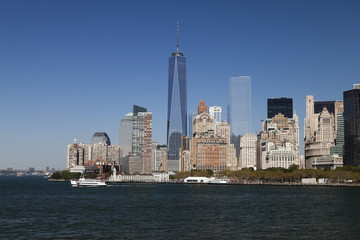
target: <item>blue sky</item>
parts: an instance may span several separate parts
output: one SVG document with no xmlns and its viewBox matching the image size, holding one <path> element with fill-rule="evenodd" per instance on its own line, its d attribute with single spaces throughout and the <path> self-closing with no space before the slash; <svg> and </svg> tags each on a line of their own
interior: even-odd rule
<svg viewBox="0 0 360 240">
<path fill-rule="evenodd" d="M 305 116 L 305 95 L 314 95 L 315 100 L 342 100 L 343 91 L 351 89 L 353 83 L 360 83 L 360 1 L 275 1 L 270 0 L 234 1 L 36 1 L 0 1 L 0 111 L 0 168 L 23 168 L 34 167 L 41 170 L 47 166 L 64 169 L 66 165 L 66 146 L 76 138 L 80 142 L 89 143 L 94 132 L 99 131 L 107 132 L 113 144 L 118 144 L 118 125 L 122 117 L 131 110 L 133 104 L 147 107 L 153 114 L 153 140 L 162 144 L 166 143 L 166 125 L 168 58 L 176 48 L 176 21 L 180 22 L 180 50 L 187 56 L 188 112 L 195 112 L 200 100 L 205 100 L 207 106 L 218 105 L 223 107 L 223 119 L 226 119 L 226 106 L 228 102 L 229 80 L 231 76 L 249 75 L 252 79 L 252 125 L 255 133 L 261 129 L 261 119 L 266 117 L 266 98 L 286 96 L 294 98 L 294 106 L 299 116 L 302 138 L 303 120 Z"/>
</svg>

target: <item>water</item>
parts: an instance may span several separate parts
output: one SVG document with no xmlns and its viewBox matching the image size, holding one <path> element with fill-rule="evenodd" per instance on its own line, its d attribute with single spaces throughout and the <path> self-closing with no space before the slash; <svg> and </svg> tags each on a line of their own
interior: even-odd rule
<svg viewBox="0 0 360 240">
<path fill-rule="evenodd" d="M 360 231 L 360 187 L 314 187 L 268 186 L 216 185 L 148 184 L 121 184 L 104 187 L 71 187 L 69 182 L 51 182 L 39 177 L 0 177 L 0 239 L 102 239 L 106 238 L 125 239 L 288 239 L 359 239 Z"/>
</svg>

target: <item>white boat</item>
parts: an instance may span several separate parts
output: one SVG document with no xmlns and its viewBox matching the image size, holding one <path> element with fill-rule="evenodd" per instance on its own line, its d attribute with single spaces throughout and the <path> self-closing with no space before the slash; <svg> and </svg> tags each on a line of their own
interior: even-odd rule
<svg viewBox="0 0 360 240">
<path fill-rule="evenodd" d="M 227 179 L 217 179 L 212 177 L 211 179 L 210 177 L 209 184 L 228 184 L 230 181 Z"/>
<path fill-rule="evenodd" d="M 105 182 L 101 180 L 91 179 L 86 179 L 82 177 L 77 181 L 75 180 L 71 180 L 71 185 L 74 186 L 106 186 L 106 184 Z"/>
</svg>

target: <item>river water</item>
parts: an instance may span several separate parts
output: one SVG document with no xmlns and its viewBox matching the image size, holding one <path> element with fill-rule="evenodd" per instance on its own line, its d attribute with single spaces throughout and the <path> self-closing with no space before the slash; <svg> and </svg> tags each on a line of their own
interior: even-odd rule
<svg viewBox="0 0 360 240">
<path fill-rule="evenodd" d="M 272 186 L 217 185 L 153 184 L 116 184 L 105 187 L 71 187 L 69 182 L 51 182 L 39 177 L 0 177 L 0 239 L 145 239 L 360 239 L 360 187 Z"/>
</svg>

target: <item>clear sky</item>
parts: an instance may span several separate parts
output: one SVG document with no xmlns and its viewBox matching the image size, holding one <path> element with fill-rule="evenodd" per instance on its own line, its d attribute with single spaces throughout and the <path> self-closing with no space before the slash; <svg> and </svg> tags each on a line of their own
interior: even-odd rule
<svg viewBox="0 0 360 240">
<path fill-rule="evenodd" d="M 306 95 L 314 95 L 315 100 L 342 100 L 343 91 L 351 89 L 353 83 L 360 83 L 360 1 L 307 0 L 303 1 L 258 0 L 240 1 L 147 1 L 94 1 L 90 0 L 82 1 L 33 1 L 1 0 L 0 5 L 0 162 L 0 169 L 11 167 L 24 169 L 30 167 L 43 169 L 47 166 L 64 169 L 66 165 L 66 146 L 76 138 L 78 142 L 89 143 L 94 132 L 105 130 L 114 144 L 118 144 L 118 125 L 122 117 L 132 110 L 132 104 L 143 106 L 153 113 L 153 140 L 166 144 L 166 123 L 168 68 L 168 58 L 176 49 L 176 21 L 180 23 L 180 50 L 187 56 L 188 113 L 195 112 L 200 100 L 205 100 L 207 106 L 218 105 L 223 107 L 223 119 L 226 120 L 226 109 L 229 99 L 229 77 L 234 76 L 249 75 L 252 79 L 252 123 L 254 134 L 261 129 L 261 119 L 266 118 L 266 98 L 281 97 L 292 97 L 299 117 L 302 140 Z"/>
</svg>

